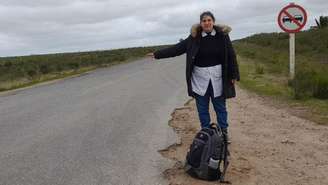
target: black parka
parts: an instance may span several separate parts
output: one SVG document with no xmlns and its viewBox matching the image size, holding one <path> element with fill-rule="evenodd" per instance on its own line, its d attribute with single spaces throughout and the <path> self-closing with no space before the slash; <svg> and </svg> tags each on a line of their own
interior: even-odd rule
<svg viewBox="0 0 328 185">
<path fill-rule="evenodd" d="M 201 28 L 199 24 L 193 26 L 191 30 L 191 34 L 185 39 L 178 43 L 170 47 L 155 51 L 154 54 L 155 59 L 165 58 L 178 56 L 186 53 L 186 79 L 188 91 L 188 96 L 194 97 L 194 93 L 192 91 L 191 79 L 194 63 L 195 57 L 198 51 L 200 46 Z M 223 92 L 222 96 L 225 98 L 231 98 L 236 96 L 235 88 L 233 83 L 231 82 L 233 78 L 238 81 L 240 80 L 239 71 L 235 52 L 232 45 L 229 35 L 225 32 L 224 32 L 222 27 L 215 25 L 214 28 L 216 31 L 216 37 L 223 37 L 224 45 L 224 55 L 225 61 L 222 62 L 222 70 L 223 88 Z"/>
</svg>

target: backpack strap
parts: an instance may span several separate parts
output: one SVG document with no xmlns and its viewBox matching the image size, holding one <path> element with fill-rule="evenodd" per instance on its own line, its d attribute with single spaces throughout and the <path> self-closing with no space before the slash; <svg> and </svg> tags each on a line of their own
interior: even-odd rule
<svg viewBox="0 0 328 185">
<path fill-rule="evenodd" d="M 231 182 L 227 181 L 224 180 L 226 171 L 229 165 L 228 154 L 229 153 L 228 149 L 228 145 L 226 137 L 224 137 L 224 151 L 223 166 L 223 170 L 221 174 L 220 181 L 222 183 L 229 183 Z"/>
<path fill-rule="evenodd" d="M 216 123 L 211 123 L 210 126 L 213 129 L 220 135 L 223 137 L 224 147 L 224 149 L 220 152 L 223 152 L 223 160 L 220 160 L 219 163 L 219 167 L 221 166 L 221 162 L 223 162 L 223 169 L 220 175 L 220 179 L 219 177 L 220 183 L 230 183 L 229 181 L 225 181 L 224 178 L 225 178 L 225 174 L 229 165 L 228 154 L 229 153 L 228 149 L 228 145 L 227 138 L 220 127 L 218 127 Z M 219 155 L 222 156 L 222 153 Z"/>
</svg>

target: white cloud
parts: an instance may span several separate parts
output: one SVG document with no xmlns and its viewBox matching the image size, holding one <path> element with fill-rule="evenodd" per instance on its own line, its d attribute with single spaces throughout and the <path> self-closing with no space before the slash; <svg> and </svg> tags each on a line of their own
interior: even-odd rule
<svg viewBox="0 0 328 185">
<path fill-rule="evenodd" d="M 110 0 L 31 0 L 27 1 L 15 0 L 1 0 L 0 5 L 0 56 L 17 55 L 24 55 L 40 53 L 66 52 L 116 48 L 174 43 L 182 37 L 188 36 L 191 25 L 199 21 L 199 15 L 202 11 L 209 10 L 213 12 L 218 22 L 231 25 L 233 29 L 231 36 L 233 40 L 259 32 L 267 32 L 280 31 L 275 19 L 281 8 L 289 3 L 282 0 L 273 1 L 269 0 L 232 0 L 228 1 L 206 0 L 169 0 L 165 1 L 159 0 L 141 0 L 137 1 L 127 0 L 114 1 Z M 309 15 L 308 27 L 315 24 L 314 18 L 323 15 L 327 15 L 328 1 L 324 0 L 311 1 L 307 0 L 300 0 L 294 2 L 305 7 Z"/>
</svg>

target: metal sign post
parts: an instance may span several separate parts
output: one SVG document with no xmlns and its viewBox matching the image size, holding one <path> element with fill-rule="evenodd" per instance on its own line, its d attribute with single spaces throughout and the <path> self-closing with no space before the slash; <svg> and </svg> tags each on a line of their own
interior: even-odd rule
<svg viewBox="0 0 328 185">
<path fill-rule="evenodd" d="M 289 36 L 289 41 L 290 49 L 289 47 L 290 51 L 289 50 L 290 54 L 290 66 L 289 64 L 290 70 L 290 78 L 293 79 L 294 79 L 295 75 L 295 33 L 290 33 Z"/>
<path fill-rule="evenodd" d="M 295 74 L 295 33 L 296 33 L 302 30 L 302 29 L 305 25 L 307 21 L 307 14 L 305 10 L 301 6 L 297 5 L 294 3 L 290 3 L 289 5 L 283 8 L 280 12 L 278 16 L 278 23 L 281 29 L 288 33 L 289 33 L 289 38 L 290 38 L 289 42 L 290 46 L 290 66 L 289 64 L 290 70 L 290 78 L 294 80 Z"/>
</svg>

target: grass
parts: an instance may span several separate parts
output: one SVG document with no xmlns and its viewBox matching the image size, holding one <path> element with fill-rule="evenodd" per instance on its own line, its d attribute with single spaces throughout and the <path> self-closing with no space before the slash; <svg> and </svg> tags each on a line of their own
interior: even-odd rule
<svg viewBox="0 0 328 185">
<path fill-rule="evenodd" d="M 258 71 L 256 67 L 258 64 L 251 59 L 245 58 L 240 57 L 242 56 L 238 56 L 239 65 L 240 69 L 240 74 L 242 78 L 241 81 L 241 86 L 248 89 L 251 89 L 261 95 L 276 96 L 282 96 L 287 97 L 291 96 L 291 91 L 289 87 L 288 89 L 287 82 L 284 78 L 277 78 L 276 76 L 272 75 L 264 74 L 265 69 L 263 68 L 260 73 Z"/>
<path fill-rule="evenodd" d="M 295 113 L 301 117 L 309 119 L 319 123 L 328 125 L 328 33 L 328 29 L 320 29 L 318 30 L 308 30 L 296 34 L 296 74 L 294 80 L 289 80 L 289 36 L 285 33 L 263 33 L 257 34 L 238 40 L 234 41 L 234 46 L 239 56 L 239 61 L 241 76 L 241 87 L 255 92 L 263 96 L 279 101 L 282 105 L 287 106 Z"/>
<path fill-rule="evenodd" d="M 308 119 L 316 122 L 320 124 L 328 125 L 328 99 L 319 99 L 310 97 L 299 99 L 294 99 L 294 89 L 288 85 L 288 76 L 281 76 L 274 74 L 267 73 L 265 69 L 263 74 L 259 74 L 256 69 L 257 62 L 252 59 L 247 58 L 239 56 L 238 57 L 241 79 L 240 83 L 240 87 L 251 91 L 275 101 L 275 105 L 277 102 L 280 106 L 285 107 L 287 106 L 291 111 L 291 112 L 300 117 Z"/>
<path fill-rule="evenodd" d="M 43 55 L 22 56 L 14 57 L 0 57 L 0 91 L 6 91 L 29 86 L 48 81 L 63 78 L 70 76 L 79 74 L 102 67 L 107 67 L 121 63 L 125 63 L 144 57 L 145 54 L 166 46 L 156 46 L 152 47 L 146 47 L 130 48 L 89 52 L 67 53 L 62 53 Z"/>
<path fill-rule="evenodd" d="M 49 81 L 63 78 L 71 76 L 80 74 L 96 69 L 96 67 L 87 67 L 83 68 L 80 68 L 76 70 L 69 70 L 56 73 L 48 74 L 40 76 L 37 78 L 31 79 L 21 78 L 23 79 L 18 79 L 11 81 L 2 82 L 0 85 L 0 92 L 2 91 L 6 91 L 15 89 L 22 88 Z"/>
</svg>

